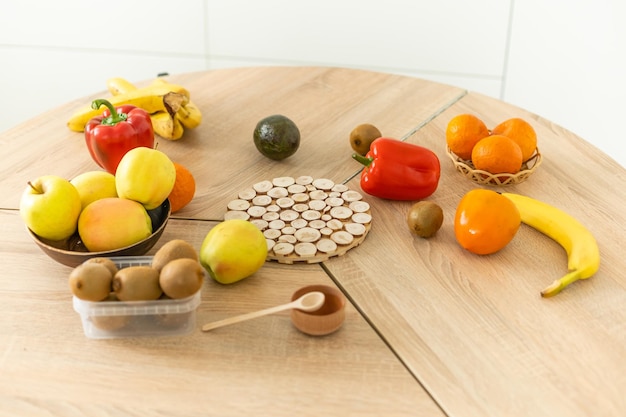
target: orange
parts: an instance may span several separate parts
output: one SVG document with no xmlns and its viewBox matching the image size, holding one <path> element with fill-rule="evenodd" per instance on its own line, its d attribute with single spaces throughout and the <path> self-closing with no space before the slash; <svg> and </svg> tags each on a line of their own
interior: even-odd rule
<svg viewBox="0 0 626 417">
<path fill-rule="evenodd" d="M 171 211 L 173 213 L 185 207 L 194 197 L 196 188 L 195 179 L 191 172 L 184 166 L 178 163 L 174 162 L 174 165 L 176 169 L 176 177 L 174 186 L 168 198 L 170 199 Z"/>
<path fill-rule="evenodd" d="M 537 136 L 533 127 L 526 121 L 520 118 L 512 118 L 502 122 L 492 130 L 492 134 L 506 136 L 514 140 L 520 147 L 522 151 L 522 157 L 523 161 L 527 161 L 534 153 L 537 147 Z"/>
<path fill-rule="evenodd" d="M 513 202 L 499 193 L 492 190 L 482 189 L 473 189 L 464 195 L 457 206 L 454 222 L 454 231 L 457 242 L 465 249 L 476 254 L 485 255 L 494 253 L 504 248 L 515 236 L 521 224 L 521 219 L 519 211 Z"/>
<path fill-rule="evenodd" d="M 471 114 L 459 114 L 451 119 L 448 124 L 446 130 L 446 142 L 451 151 L 460 158 L 468 161 L 471 157 L 471 153 L 474 146 L 479 140 L 489 135 L 490 132 L 483 121 L 477 117 Z"/>
<path fill-rule="evenodd" d="M 486 171 L 492 174 L 508 173 L 513 174 L 519 172 L 522 166 L 522 152 L 520 147 L 515 141 L 508 137 L 500 135 L 492 135 L 480 140 L 474 147 L 471 156 L 472 161 L 476 169 Z"/>
</svg>

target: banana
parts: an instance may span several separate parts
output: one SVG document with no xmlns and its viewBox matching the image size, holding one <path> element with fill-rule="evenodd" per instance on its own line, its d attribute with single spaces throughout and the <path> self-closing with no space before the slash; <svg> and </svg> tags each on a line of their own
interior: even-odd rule
<svg viewBox="0 0 626 417">
<path fill-rule="evenodd" d="M 179 110 L 175 115 L 177 120 L 187 129 L 192 129 L 196 127 L 201 124 L 202 118 L 202 113 L 194 103 L 190 100 L 186 105 L 182 106 Z"/>
<path fill-rule="evenodd" d="M 155 113 L 161 111 L 169 111 L 175 108 L 174 114 L 179 110 L 181 106 L 187 104 L 188 97 L 177 92 L 173 92 L 164 87 L 157 88 L 153 87 L 148 91 L 141 89 L 137 89 L 121 94 L 113 96 L 107 99 L 113 106 L 132 105 L 143 109 L 149 113 Z M 67 123 L 68 128 L 73 131 L 82 132 L 86 124 L 91 118 L 101 115 L 103 111 L 102 109 L 93 109 L 91 105 L 80 109 L 73 114 Z"/>
<path fill-rule="evenodd" d="M 161 78 L 156 78 L 151 84 L 144 87 L 138 88 L 136 86 L 125 79 L 120 77 L 107 79 L 107 88 L 111 94 L 115 96 L 129 93 L 133 91 L 142 91 L 147 94 L 158 93 L 165 91 L 174 92 L 183 95 L 189 99 L 190 95 L 189 91 L 181 85 L 169 83 Z"/>
<path fill-rule="evenodd" d="M 201 123 L 202 119 L 202 115 L 198 107 L 190 100 L 190 101 L 177 112 L 176 117 L 185 128 L 191 129 L 197 127 Z M 152 83 L 151 85 L 155 86 L 157 85 L 164 86 L 169 88 L 173 88 L 177 85 L 168 83 L 163 77 L 157 77 Z"/>
<path fill-rule="evenodd" d="M 112 95 L 117 95 L 126 93 L 138 89 L 134 85 L 125 79 L 123 78 L 118 77 L 112 78 L 107 80 L 106 84 L 109 91 Z"/>
<path fill-rule="evenodd" d="M 190 100 L 186 104 L 179 109 L 175 116 L 179 123 L 172 122 L 172 124 L 182 124 L 183 128 L 192 129 L 200 125 L 202 118 L 202 114 L 197 106 Z M 119 77 L 118 77 L 107 80 L 107 87 L 111 94 L 116 95 L 125 93 L 137 89 L 131 82 Z M 157 77 L 148 88 L 151 86 L 157 86 L 169 88 L 176 92 L 180 87 L 179 85 L 169 83 L 163 77 Z M 159 115 L 158 119 L 158 123 L 163 123 L 164 116 Z M 168 131 L 169 127 L 165 130 Z"/>
<path fill-rule="evenodd" d="M 565 249 L 568 257 L 568 273 L 561 278 L 556 280 L 541 292 L 542 297 L 550 297 L 556 295 L 568 285 L 580 279 L 590 278 L 598 271 L 600 264 L 600 254 L 596 239 L 588 229 L 574 217 L 557 208 L 546 203 L 526 196 L 512 193 L 502 193 L 502 195 L 510 199 L 516 206 L 520 213 L 522 222 L 532 227 L 553 239 Z"/>
<path fill-rule="evenodd" d="M 171 114 L 165 111 L 161 111 L 150 115 L 153 127 L 154 133 L 165 139 L 172 140 L 178 140 L 183 136 L 184 130 L 182 125 L 177 118 L 171 116 Z"/>
</svg>

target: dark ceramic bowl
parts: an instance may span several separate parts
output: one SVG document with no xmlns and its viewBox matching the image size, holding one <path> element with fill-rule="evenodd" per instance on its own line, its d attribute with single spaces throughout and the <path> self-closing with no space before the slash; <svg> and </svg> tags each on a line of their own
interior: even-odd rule
<svg viewBox="0 0 626 417">
<path fill-rule="evenodd" d="M 96 252 L 89 252 L 82 243 L 77 233 L 66 240 L 60 241 L 51 241 L 41 238 L 29 229 L 27 229 L 29 233 L 37 245 L 50 257 L 54 260 L 62 264 L 69 266 L 74 267 L 79 265 L 89 258 L 102 257 L 139 256 L 146 254 L 156 243 L 161 236 L 165 228 L 171 212 L 170 202 L 166 199 L 162 205 L 155 209 L 147 211 L 152 220 L 153 232 L 149 237 L 132 245 L 113 250 Z"/>
</svg>

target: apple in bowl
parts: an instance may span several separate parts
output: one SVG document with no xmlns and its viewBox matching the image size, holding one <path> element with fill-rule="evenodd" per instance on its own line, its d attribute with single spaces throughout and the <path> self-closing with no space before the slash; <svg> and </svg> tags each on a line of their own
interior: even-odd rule
<svg viewBox="0 0 626 417">
<path fill-rule="evenodd" d="M 78 191 L 67 179 L 53 175 L 45 175 L 29 182 L 20 199 L 20 215 L 27 227 L 42 238 L 55 241 L 67 239 L 76 232 L 78 219 L 81 212 L 81 200 Z"/>
<path fill-rule="evenodd" d="M 44 253 L 54 260 L 66 266 L 75 267 L 79 265 L 89 258 L 102 257 L 137 256 L 145 255 L 157 242 L 163 234 L 169 218 L 171 211 L 169 200 L 165 200 L 159 207 L 146 211 L 151 220 L 152 228 L 151 232 L 149 236 L 133 244 L 115 249 L 99 251 L 89 251 L 83 242 L 77 231 L 67 239 L 54 241 L 42 238 L 33 232 L 31 229 L 27 229 L 32 238 Z"/>
<path fill-rule="evenodd" d="M 107 192 L 99 191 L 95 193 L 99 196 L 82 210 L 81 196 L 85 190 L 90 191 L 99 190 L 99 185 L 94 183 L 95 176 L 90 176 L 76 186 L 66 179 L 56 176 L 51 175 L 40 177 L 30 181 L 23 193 L 20 203 L 20 214 L 32 239 L 46 254 L 56 261 L 68 266 L 77 266 L 89 258 L 98 257 L 127 256 L 142 256 L 151 249 L 163 233 L 171 212 L 169 200 L 165 199 L 159 206 L 149 210 L 139 202 L 111 197 L 110 183 Z"/>
</svg>

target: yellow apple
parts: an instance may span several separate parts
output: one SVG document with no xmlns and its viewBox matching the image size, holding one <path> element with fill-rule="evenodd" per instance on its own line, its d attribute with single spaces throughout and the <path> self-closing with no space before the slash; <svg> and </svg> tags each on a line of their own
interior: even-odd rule
<svg viewBox="0 0 626 417">
<path fill-rule="evenodd" d="M 264 234 L 253 224 L 245 220 L 237 219 L 230 219 L 218 224 L 209 231 L 202 243 L 199 257 L 202 265 L 213 279 L 222 284 L 230 284 L 241 280 L 252 275 L 263 266 L 266 260 L 268 251 Z"/>
<path fill-rule="evenodd" d="M 175 165 L 165 153 L 155 149 L 144 147 L 139 147 L 130 150 L 123 156 L 119 164 L 115 175 L 117 192 L 119 197 L 137 201 L 144 205 L 147 210 L 151 210 L 160 206 L 167 198 L 173 189 L 176 177 Z"/>
<path fill-rule="evenodd" d="M 121 248 L 132 245 L 152 235 L 152 224 L 151 219 L 144 206 L 138 202 L 117 197 L 109 197 L 94 201 L 82 211 L 78 220 L 78 233 L 85 247 L 91 252 L 107 251 Z"/>
<path fill-rule="evenodd" d="M 20 199 L 20 214 L 27 227 L 33 232 L 42 238 L 57 241 L 66 239 L 75 233 L 81 208 L 81 203 L 79 193 L 69 180 L 55 175 L 46 175 L 29 182 Z"/>
<path fill-rule="evenodd" d="M 84 209 L 89 203 L 102 198 L 113 197 L 117 197 L 116 184 L 114 175 L 106 171 L 89 171 L 78 175 L 71 180 L 70 181 L 77 189 L 81 199 L 82 209 Z"/>
</svg>

